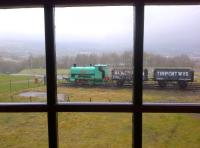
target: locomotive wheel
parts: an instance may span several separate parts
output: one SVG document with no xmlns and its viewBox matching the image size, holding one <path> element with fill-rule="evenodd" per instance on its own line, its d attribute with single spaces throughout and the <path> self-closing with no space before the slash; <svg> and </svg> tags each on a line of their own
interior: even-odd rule
<svg viewBox="0 0 200 148">
<path fill-rule="evenodd" d="M 183 89 L 187 88 L 188 83 L 185 81 L 178 81 L 178 84 L 181 89 Z"/>
<path fill-rule="evenodd" d="M 159 86 L 162 88 L 166 88 L 167 84 L 165 81 L 158 81 Z"/>
</svg>

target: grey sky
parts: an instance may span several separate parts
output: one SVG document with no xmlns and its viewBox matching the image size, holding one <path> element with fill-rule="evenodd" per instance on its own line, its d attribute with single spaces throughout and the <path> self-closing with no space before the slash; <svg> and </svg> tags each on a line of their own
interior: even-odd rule
<svg viewBox="0 0 200 148">
<path fill-rule="evenodd" d="M 133 8 L 130 6 L 122 7 L 113 7 L 82 7 L 56 8 L 55 23 L 56 21 L 56 35 L 57 41 L 69 41 L 75 43 L 81 41 L 94 42 L 93 46 L 103 43 L 104 45 L 117 46 L 124 48 L 132 48 L 133 28 Z M 200 6 L 145 6 L 145 49 L 148 50 L 158 49 L 191 48 L 200 49 L 200 44 L 199 40 L 200 36 Z M 1 40 L 8 37 L 21 38 L 44 38 L 43 8 L 30 8 L 28 9 L 0 9 L 0 34 Z"/>
<path fill-rule="evenodd" d="M 145 12 L 145 49 L 150 48 L 171 49 L 183 50 L 192 49 L 199 49 L 200 51 L 200 40 L 199 42 L 200 36 L 200 6 L 173 6 L 161 7 L 151 6 L 153 7 L 148 7 Z"/>
</svg>

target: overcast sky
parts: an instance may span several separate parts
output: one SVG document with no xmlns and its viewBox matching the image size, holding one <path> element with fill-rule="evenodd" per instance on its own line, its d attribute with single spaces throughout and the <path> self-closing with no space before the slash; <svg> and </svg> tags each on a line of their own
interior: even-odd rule
<svg viewBox="0 0 200 148">
<path fill-rule="evenodd" d="M 78 41 L 80 40 L 93 42 L 117 42 L 121 44 L 126 44 L 132 47 L 133 29 L 133 8 L 130 6 L 114 6 L 112 7 L 78 7 L 56 8 L 55 14 L 56 34 L 57 40 L 71 40 Z M 163 49 L 168 48 L 200 48 L 200 6 L 147 6 L 145 9 L 145 48 L 149 48 L 162 47 Z M 44 38 L 44 17 L 42 8 L 28 8 L 26 9 L 0 9 L 0 35 L 1 39 L 14 36 L 20 38 L 20 37 L 31 38 Z"/>
</svg>

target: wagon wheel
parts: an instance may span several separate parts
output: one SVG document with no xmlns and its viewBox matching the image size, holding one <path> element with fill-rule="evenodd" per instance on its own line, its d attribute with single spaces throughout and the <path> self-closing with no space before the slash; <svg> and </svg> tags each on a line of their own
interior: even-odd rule
<svg viewBox="0 0 200 148">
<path fill-rule="evenodd" d="M 163 81 L 158 81 L 159 86 L 162 88 L 166 88 L 167 84 L 167 82 Z"/>
<path fill-rule="evenodd" d="M 178 84 L 181 89 L 183 89 L 187 88 L 188 83 L 185 81 L 178 81 Z"/>
<path fill-rule="evenodd" d="M 124 80 L 118 80 L 117 82 L 117 86 L 120 87 L 122 87 L 124 84 Z"/>
</svg>

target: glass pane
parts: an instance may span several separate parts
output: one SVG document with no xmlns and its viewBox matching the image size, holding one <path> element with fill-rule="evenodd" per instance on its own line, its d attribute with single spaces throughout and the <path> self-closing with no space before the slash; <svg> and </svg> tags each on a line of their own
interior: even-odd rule
<svg viewBox="0 0 200 148">
<path fill-rule="evenodd" d="M 144 102 L 200 102 L 199 95 L 200 95 L 199 88 L 200 50 L 200 44 L 199 40 L 200 36 L 200 21 L 196 18 L 200 17 L 200 6 L 145 6 L 145 18 L 144 41 L 144 68 L 148 70 L 148 81 L 144 81 Z"/>
<path fill-rule="evenodd" d="M 90 148 L 131 148 L 132 146 L 132 114 L 118 113 L 64 113 L 59 113 L 58 120 L 59 118 L 59 142 L 60 148 L 72 147 L 85 148 L 85 147 Z"/>
<path fill-rule="evenodd" d="M 148 148 L 172 148 L 170 147 L 179 148 L 187 147 L 194 148 L 199 148 L 200 146 L 200 127 L 199 125 L 200 121 L 199 114 L 177 114 L 157 113 L 153 114 L 149 113 L 145 113 L 144 115 L 143 113 L 143 147 Z"/>
<path fill-rule="evenodd" d="M 22 8 L 20 9 L 0 9 L 0 46 L 0 102 L 30 102 L 46 101 L 45 96 L 46 89 L 44 83 L 44 77 L 46 72 L 45 63 L 44 33 L 44 23 L 43 8 Z"/>
<path fill-rule="evenodd" d="M 0 142 L 1 148 L 29 148 L 27 147 L 36 148 L 48 148 L 48 137 L 47 124 L 46 113 L 1 113 L 0 116 Z"/>
<path fill-rule="evenodd" d="M 104 7 L 98 6 L 100 7 L 70 7 L 56 8 L 55 11 L 56 37 L 57 66 L 58 90 L 58 101 L 90 101 L 95 102 L 104 101 L 126 102 L 132 100 L 132 66 L 133 44 L 133 7 L 129 6 L 108 6 Z"/>
</svg>

